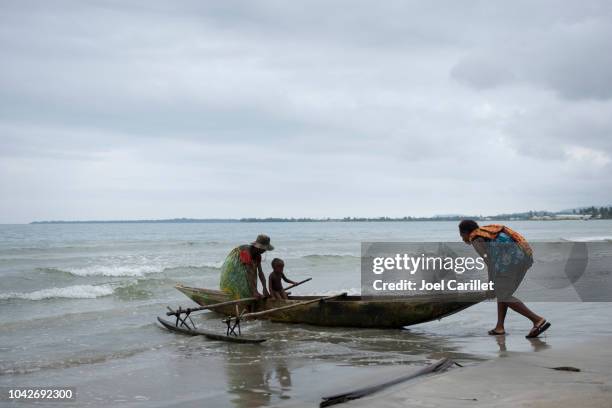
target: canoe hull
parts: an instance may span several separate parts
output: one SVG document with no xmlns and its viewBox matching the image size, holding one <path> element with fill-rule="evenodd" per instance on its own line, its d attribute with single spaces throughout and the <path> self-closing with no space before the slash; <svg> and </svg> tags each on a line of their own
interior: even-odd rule
<svg viewBox="0 0 612 408">
<path fill-rule="evenodd" d="M 274 312 L 263 317 L 271 321 L 289 323 L 300 323 L 321 326 L 375 328 L 398 328 L 440 319 L 465 309 L 486 299 L 486 292 L 472 292 L 463 294 L 451 294 L 440 296 L 416 296 L 400 299 L 365 299 L 360 296 L 349 296 L 328 301 L 314 303 L 282 311 Z M 179 284 L 176 288 L 201 306 L 224 302 L 232 299 L 222 291 L 184 286 Z M 292 296 L 287 300 L 263 299 L 252 303 L 252 311 L 262 311 L 316 298 L 320 296 Z M 214 311 L 226 315 L 235 315 L 235 306 L 231 305 L 214 309 Z"/>
</svg>

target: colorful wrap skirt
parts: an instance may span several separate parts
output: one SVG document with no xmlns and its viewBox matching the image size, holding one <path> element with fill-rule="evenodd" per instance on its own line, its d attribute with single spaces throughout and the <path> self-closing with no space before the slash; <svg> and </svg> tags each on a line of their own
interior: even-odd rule
<svg viewBox="0 0 612 408">
<path fill-rule="evenodd" d="M 522 281 L 527 271 L 533 263 L 532 257 L 525 252 L 510 236 L 502 232 L 493 240 L 488 243 L 488 254 L 490 258 L 489 267 L 489 277 L 494 283 L 494 290 L 498 300 L 505 301 L 512 297 L 514 293 Z"/>
<path fill-rule="evenodd" d="M 252 295 L 248 280 L 248 276 L 247 265 L 242 262 L 240 258 L 241 247 L 236 247 L 228 254 L 221 268 L 220 285 L 220 289 L 230 295 L 234 299 L 247 298 Z"/>
</svg>

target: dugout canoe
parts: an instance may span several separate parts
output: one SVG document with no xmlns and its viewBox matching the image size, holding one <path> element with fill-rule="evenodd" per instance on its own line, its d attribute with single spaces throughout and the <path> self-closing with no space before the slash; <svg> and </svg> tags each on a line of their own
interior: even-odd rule
<svg viewBox="0 0 612 408">
<path fill-rule="evenodd" d="M 403 298 L 383 299 L 362 298 L 361 296 L 346 296 L 327 301 L 319 302 L 271 313 L 261 318 L 277 322 L 310 324 L 320 326 L 375 328 L 398 328 L 440 319 L 458 312 L 487 299 L 487 292 L 466 292 L 431 295 L 417 295 Z M 202 306 L 224 302 L 232 300 L 226 293 L 218 290 L 190 287 L 178 284 L 177 289 L 198 304 Z M 290 296 L 288 300 L 262 299 L 252 303 L 252 311 L 262 311 L 322 297 L 318 296 Z M 214 308 L 213 311 L 229 316 L 235 314 L 235 305 Z"/>
</svg>

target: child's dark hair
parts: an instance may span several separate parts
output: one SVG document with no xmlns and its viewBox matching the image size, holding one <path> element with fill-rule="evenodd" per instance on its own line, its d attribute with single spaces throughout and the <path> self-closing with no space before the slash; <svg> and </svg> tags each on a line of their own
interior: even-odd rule
<svg viewBox="0 0 612 408">
<path fill-rule="evenodd" d="M 278 258 L 274 258 L 271 262 L 271 266 L 273 267 L 277 264 L 284 264 L 284 261 L 282 259 Z"/>
<path fill-rule="evenodd" d="M 459 225 L 460 234 L 461 233 L 469 234 L 476 229 L 480 226 L 473 220 L 462 220 Z"/>
</svg>

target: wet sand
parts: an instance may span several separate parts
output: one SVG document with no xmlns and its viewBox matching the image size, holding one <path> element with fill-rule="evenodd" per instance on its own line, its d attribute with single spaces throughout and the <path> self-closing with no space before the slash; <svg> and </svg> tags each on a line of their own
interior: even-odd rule
<svg viewBox="0 0 612 408">
<path fill-rule="evenodd" d="M 515 313 L 509 313 L 506 328 L 510 334 L 503 345 L 487 334 L 496 316 L 495 302 L 484 302 L 444 319 L 397 330 L 363 329 L 299 325 L 254 321 L 243 326 L 244 332 L 268 338 L 266 342 L 258 346 L 233 344 L 179 335 L 160 328 L 155 319 L 166 312 L 166 306 L 192 306 L 192 302 L 173 288 L 177 281 L 190 286 L 217 288 L 220 263 L 235 244 L 249 241 L 262 231 L 269 233 L 278 247 L 265 261 L 267 266 L 273 257 L 285 258 L 291 279 L 314 278 L 306 285 L 296 288 L 295 295 L 328 294 L 360 291 L 360 240 L 416 241 L 457 240 L 455 222 L 435 222 L 325 223 L 114 224 L 104 225 L 26 225 L 0 226 L 0 387 L 75 387 L 78 407 L 203 407 L 317 406 L 321 397 L 397 377 L 446 356 L 471 367 L 507 352 L 531 352 L 548 347 L 554 350 L 612 335 L 612 303 L 577 302 L 575 294 L 566 302 L 529 302 L 530 307 L 554 323 L 542 344 L 533 344 L 522 338 L 529 328 L 529 322 Z M 585 222 L 530 222 L 511 224 L 535 239 L 576 238 L 586 240 L 609 236 L 612 221 Z M 221 316 L 206 312 L 194 316 L 200 328 L 222 332 Z M 24 402 L 2 402 L 0 406 L 24 406 Z"/>
<path fill-rule="evenodd" d="M 539 352 L 505 352 L 498 358 L 473 366 L 453 369 L 442 374 L 426 377 L 419 380 L 395 386 L 371 396 L 344 404 L 347 407 L 368 407 L 373 406 L 395 408 L 404 407 L 408 404 L 412 407 L 573 407 L 589 408 L 594 407 L 612 407 L 612 350 L 609 346 L 612 341 L 612 337 L 602 337 L 573 346 L 556 349 L 545 349 Z M 580 372 L 554 370 L 553 367 L 576 367 Z"/>
</svg>

